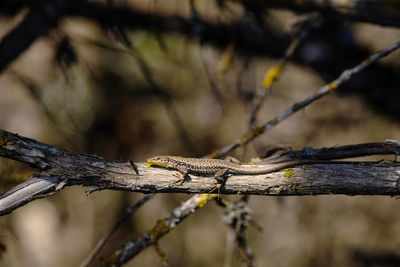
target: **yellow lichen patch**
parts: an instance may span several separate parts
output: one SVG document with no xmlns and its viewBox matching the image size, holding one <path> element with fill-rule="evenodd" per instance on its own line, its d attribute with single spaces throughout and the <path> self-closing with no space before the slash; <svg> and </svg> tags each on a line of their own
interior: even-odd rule
<svg viewBox="0 0 400 267">
<path fill-rule="evenodd" d="M 339 84 L 336 83 L 336 82 L 332 82 L 328 84 L 329 88 L 330 93 L 331 92 L 338 88 Z"/>
<path fill-rule="evenodd" d="M 278 188 L 277 186 L 276 194 L 279 194 L 285 190 L 285 187 L 283 186 L 279 186 Z"/>
<path fill-rule="evenodd" d="M 198 201 L 198 207 L 202 208 L 201 207 L 203 206 L 211 199 L 218 197 L 218 194 L 202 194 L 200 199 Z"/>
<path fill-rule="evenodd" d="M 155 249 L 157 253 L 160 258 L 160 259 L 163 263 L 167 265 L 167 261 L 168 263 L 167 258 L 165 252 L 161 249 L 158 243 L 154 244 Z"/>
<path fill-rule="evenodd" d="M 251 158 L 250 162 L 248 163 L 251 165 L 252 165 L 256 162 L 261 162 L 262 161 L 261 158 L 257 157 L 258 158 Z"/>
<path fill-rule="evenodd" d="M 278 65 L 270 69 L 265 75 L 262 85 L 264 89 L 268 89 L 279 77 L 282 71 L 282 63 L 279 63 Z"/>
<path fill-rule="evenodd" d="M 304 168 L 302 169 L 307 170 L 308 166 L 305 164 L 301 166 Z"/>
<path fill-rule="evenodd" d="M 278 122 L 278 118 L 275 118 L 271 120 L 267 123 L 272 126 L 273 126 L 277 125 L 279 121 Z"/>
<path fill-rule="evenodd" d="M 218 72 L 218 76 L 223 77 L 226 73 L 232 64 L 232 62 L 234 54 L 234 47 L 233 43 L 230 43 L 226 48 L 223 53 L 221 59 L 219 63 Z"/>
<path fill-rule="evenodd" d="M 219 157 L 219 153 L 218 150 L 215 151 L 207 155 L 206 154 L 206 158 L 209 158 L 214 159 Z"/>
<path fill-rule="evenodd" d="M 296 185 L 292 185 L 291 184 L 290 189 L 292 192 L 297 192 L 298 190 L 298 186 Z"/>
<path fill-rule="evenodd" d="M 119 255 L 117 253 L 113 253 L 113 254 L 105 258 L 101 259 L 100 260 L 104 266 L 120 266 L 119 261 Z"/>
<path fill-rule="evenodd" d="M 5 147 L 9 144 L 12 144 L 13 136 L 11 135 L 6 132 L 2 131 L 0 131 L 0 148 L 7 148 Z"/>
<path fill-rule="evenodd" d="M 221 203 L 225 206 L 226 206 L 230 203 L 229 202 L 221 198 L 219 198 L 220 203 Z"/>
<path fill-rule="evenodd" d="M 0 132 L 0 147 L 3 147 L 6 143 L 6 139 L 5 141 L 6 134 L 5 136 L 4 132 Z"/>
<path fill-rule="evenodd" d="M 295 176 L 295 172 L 294 174 L 293 168 L 288 168 L 283 170 L 285 171 L 284 175 L 285 177 L 289 179 L 292 178 L 296 177 Z"/>
<path fill-rule="evenodd" d="M 151 237 L 153 241 L 153 242 L 157 242 L 158 239 L 165 234 L 169 232 L 170 228 L 165 222 L 165 219 L 159 219 L 161 220 L 157 220 L 156 224 L 148 233 Z"/>
<path fill-rule="evenodd" d="M 245 144 L 253 138 L 260 135 L 264 132 L 264 127 L 261 126 L 253 128 L 250 132 L 247 133 L 243 136 L 242 137 L 240 141 L 241 145 L 243 145 Z"/>
</svg>

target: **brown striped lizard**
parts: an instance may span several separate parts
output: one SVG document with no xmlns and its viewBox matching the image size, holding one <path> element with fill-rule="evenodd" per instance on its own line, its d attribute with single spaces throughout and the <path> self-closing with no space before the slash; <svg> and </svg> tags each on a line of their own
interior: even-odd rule
<svg viewBox="0 0 400 267">
<path fill-rule="evenodd" d="M 264 165 L 246 165 L 242 164 L 236 159 L 229 157 L 223 160 L 219 159 L 195 158 L 186 158 L 178 156 L 156 156 L 147 160 L 146 167 L 156 166 L 170 169 L 174 169 L 180 172 L 181 183 L 187 177 L 189 173 L 204 175 L 211 175 L 220 183 L 224 182 L 224 177 L 234 174 L 251 175 L 266 174 L 278 171 L 287 168 L 307 163 L 316 163 L 329 162 L 331 161 L 313 160 L 296 160 Z"/>
</svg>

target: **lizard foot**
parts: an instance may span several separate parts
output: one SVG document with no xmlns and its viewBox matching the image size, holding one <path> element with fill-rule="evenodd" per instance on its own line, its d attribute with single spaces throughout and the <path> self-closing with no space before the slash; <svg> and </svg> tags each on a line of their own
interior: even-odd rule
<svg viewBox="0 0 400 267">
<path fill-rule="evenodd" d="M 207 193 L 210 194 L 211 194 L 217 190 L 217 198 L 220 199 L 220 190 L 221 184 L 217 184 Z"/>
<path fill-rule="evenodd" d="M 173 174 L 174 177 L 178 178 L 178 180 L 174 181 L 169 184 L 169 186 L 175 185 L 176 184 L 181 185 L 187 180 L 188 176 L 189 175 L 185 175 L 184 177 L 184 175 L 180 173 L 178 174 Z"/>
</svg>

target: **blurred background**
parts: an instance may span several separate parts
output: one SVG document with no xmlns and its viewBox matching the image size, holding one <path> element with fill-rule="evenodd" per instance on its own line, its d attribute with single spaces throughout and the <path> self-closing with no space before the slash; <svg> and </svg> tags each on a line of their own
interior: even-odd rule
<svg viewBox="0 0 400 267">
<path fill-rule="evenodd" d="M 78 153 L 96 154 L 107 159 L 144 161 L 150 156 L 161 154 L 201 157 L 229 144 L 247 131 L 251 107 L 258 91 L 262 90 L 265 73 L 281 61 L 289 44 L 298 37 L 301 41 L 278 80 L 269 90 L 257 115 L 255 126 L 264 123 L 278 115 L 295 103 L 308 97 L 347 68 L 354 66 L 373 53 L 388 46 L 399 39 L 400 32 L 397 28 L 359 21 L 323 12 L 310 26 L 298 29 L 305 14 L 289 9 L 277 9 L 245 1 L 131 1 L 72 1 L 59 18 L 55 25 L 39 35 L 23 52 L 8 64 L 0 60 L 0 128 Z M 254 219 L 263 229 L 262 233 L 250 226 L 246 235 L 258 266 L 400 266 L 400 217 L 395 212 L 400 204 L 396 198 L 376 196 L 333 196 L 269 197 L 251 196 L 248 204 L 253 212 Z M 339 90 L 302 110 L 243 148 L 238 149 L 229 154 L 243 161 L 262 155 L 276 145 L 285 144 L 297 149 L 383 141 L 387 139 L 400 139 L 399 53 L 395 52 L 357 76 Z M 144 195 L 138 193 L 102 191 L 85 196 L 86 188 L 69 187 L 50 197 L 32 202 L 8 215 L 0 217 L 1 266 L 78 266 L 100 238 L 105 235 L 127 208 Z M 160 247 L 165 251 L 170 266 L 241 266 L 239 256 L 232 244 L 231 231 L 221 220 L 224 210 L 211 201 L 160 240 Z M 99 255 L 104 258 L 117 249 L 127 240 L 141 236 L 189 196 L 180 194 L 158 194 L 137 212 L 116 233 Z M 5 1 L 0 8 L 0 35 L 4 38 L 35 12 L 54 12 L 55 1 L 39 1 L 37 6 L 27 1 Z M 0 158 L 0 191 L 5 192 L 31 175 L 34 170 L 23 164 Z M 161 266 L 162 262 L 153 248 L 149 248 L 129 262 L 126 266 Z M 226 196 L 226 200 L 237 200 L 236 196 Z M 98 259 L 92 266 L 98 266 L 102 262 Z"/>
</svg>

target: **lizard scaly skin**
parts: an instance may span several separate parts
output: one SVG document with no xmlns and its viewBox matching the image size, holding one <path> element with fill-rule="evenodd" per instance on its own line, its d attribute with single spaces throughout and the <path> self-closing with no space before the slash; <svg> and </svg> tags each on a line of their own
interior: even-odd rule
<svg viewBox="0 0 400 267">
<path fill-rule="evenodd" d="M 289 161 L 267 165 L 240 165 L 240 162 L 236 163 L 234 161 L 227 159 L 223 160 L 219 159 L 193 158 L 186 158 L 178 156 L 156 156 L 147 160 L 146 167 L 156 166 L 178 170 L 182 175 L 182 179 L 185 179 L 189 173 L 200 174 L 213 175 L 216 180 L 220 182 L 223 181 L 223 176 L 231 174 L 256 175 L 261 174 L 266 174 L 278 171 L 287 168 L 303 164 L 309 162 L 306 160 Z M 316 161 L 308 161 L 314 163 Z"/>
</svg>

